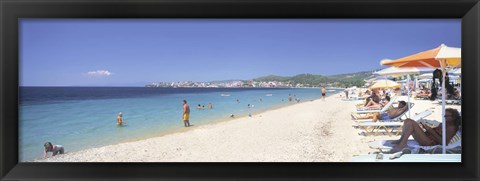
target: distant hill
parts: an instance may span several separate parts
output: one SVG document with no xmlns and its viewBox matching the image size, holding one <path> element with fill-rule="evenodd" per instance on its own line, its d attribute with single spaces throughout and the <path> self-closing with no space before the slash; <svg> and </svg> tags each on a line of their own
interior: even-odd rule
<svg viewBox="0 0 480 181">
<path fill-rule="evenodd" d="M 373 74 L 371 73 L 377 71 L 381 70 L 380 68 L 379 70 L 365 71 L 353 73 L 341 74 L 336 75 L 332 75 L 331 77 L 346 78 L 350 78 L 354 77 L 359 78 L 363 78 L 361 77 L 365 78 Z"/>
<path fill-rule="evenodd" d="M 295 85 L 300 84 L 307 86 L 312 86 L 317 87 L 321 85 L 331 86 L 338 87 L 363 86 L 365 84 L 364 79 L 372 75 L 372 71 L 362 71 L 364 72 L 359 72 L 346 74 L 342 74 L 329 76 L 325 76 L 312 74 L 299 74 L 292 77 L 283 76 L 271 75 L 260 77 L 253 79 L 255 81 L 274 81 L 285 82 L 290 83 Z"/>
<path fill-rule="evenodd" d="M 257 81 L 276 81 L 283 82 L 290 81 L 288 80 L 292 77 L 280 76 L 273 75 L 269 75 L 267 76 L 259 77 L 252 80 Z"/>
</svg>

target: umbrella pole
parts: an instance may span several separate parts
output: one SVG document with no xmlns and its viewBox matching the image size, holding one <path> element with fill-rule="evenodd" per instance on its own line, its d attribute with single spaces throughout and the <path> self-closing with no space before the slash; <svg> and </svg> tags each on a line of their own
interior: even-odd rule
<svg viewBox="0 0 480 181">
<path fill-rule="evenodd" d="M 411 76 L 407 75 L 407 95 L 408 105 L 407 103 L 408 107 L 408 118 L 411 118 L 411 112 L 410 108 L 411 110 L 410 103 L 410 85 L 409 87 L 410 83 L 409 85 L 410 81 L 410 77 Z"/>
<path fill-rule="evenodd" d="M 446 139 L 446 128 L 445 111 L 445 105 L 446 101 L 445 100 L 446 96 L 445 85 L 445 79 L 446 75 L 445 64 L 446 63 L 445 60 L 441 60 L 443 61 L 440 61 L 442 69 L 442 77 L 443 75 L 442 84 L 442 154 L 446 154 L 446 144 L 447 146 Z"/>
</svg>

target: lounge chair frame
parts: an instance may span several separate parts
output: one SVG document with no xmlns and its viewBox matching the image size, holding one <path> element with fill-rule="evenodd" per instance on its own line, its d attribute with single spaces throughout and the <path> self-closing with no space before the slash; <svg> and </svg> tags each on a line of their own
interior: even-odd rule
<svg viewBox="0 0 480 181">
<path fill-rule="evenodd" d="M 393 132 L 397 133 L 394 135 L 398 136 L 400 133 L 403 127 L 403 119 L 400 118 L 405 115 L 407 111 L 406 111 L 397 117 L 392 119 L 393 120 L 395 121 L 391 122 L 367 122 L 359 123 L 357 126 L 364 129 L 365 130 L 367 137 L 369 133 L 374 133 L 374 137 L 378 135 L 379 131 L 383 129 L 391 137 Z M 432 114 L 434 112 L 428 109 L 426 110 L 421 112 L 409 118 L 417 122 L 422 119 Z"/>
</svg>

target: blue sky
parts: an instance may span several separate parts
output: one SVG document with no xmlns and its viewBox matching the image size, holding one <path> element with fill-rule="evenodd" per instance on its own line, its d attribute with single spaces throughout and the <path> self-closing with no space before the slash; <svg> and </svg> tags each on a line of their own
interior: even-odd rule
<svg viewBox="0 0 480 181">
<path fill-rule="evenodd" d="M 57 20 L 47 19 L 20 19 L 20 85 L 25 86 L 142 86 L 146 83 L 164 81 L 206 81 L 240 79 L 252 79 L 260 76 L 271 75 L 291 76 L 303 73 L 330 75 L 366 71 L 383 68 L 379 63 L 383 58 L 394 59 L 437 47 L 443 43 L 449 46 L 461 47 L 461 19 L 427 20 L 372 19 L 368 20 L 328 20 L 324 19 L 310 20 L 249 20 L 231 19 L 227 20 L 149 19 L 125 19 L 121 20 L 105 19 L 76 20 L 70 19 Z"/>
</svg>

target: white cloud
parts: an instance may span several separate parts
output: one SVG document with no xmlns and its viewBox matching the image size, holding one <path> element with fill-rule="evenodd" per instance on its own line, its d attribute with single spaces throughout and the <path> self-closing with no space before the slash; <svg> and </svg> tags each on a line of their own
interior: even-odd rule
<svg viewBox="0 0 480 181">
<path fill-rule="evenodd" d="M 95 71 L 90 71 L 86 73 L 87 75 L 94 76 L 109 76 L 113 74 L 113 73 L 107 70 L 97 70 Z"/>
</svg>

